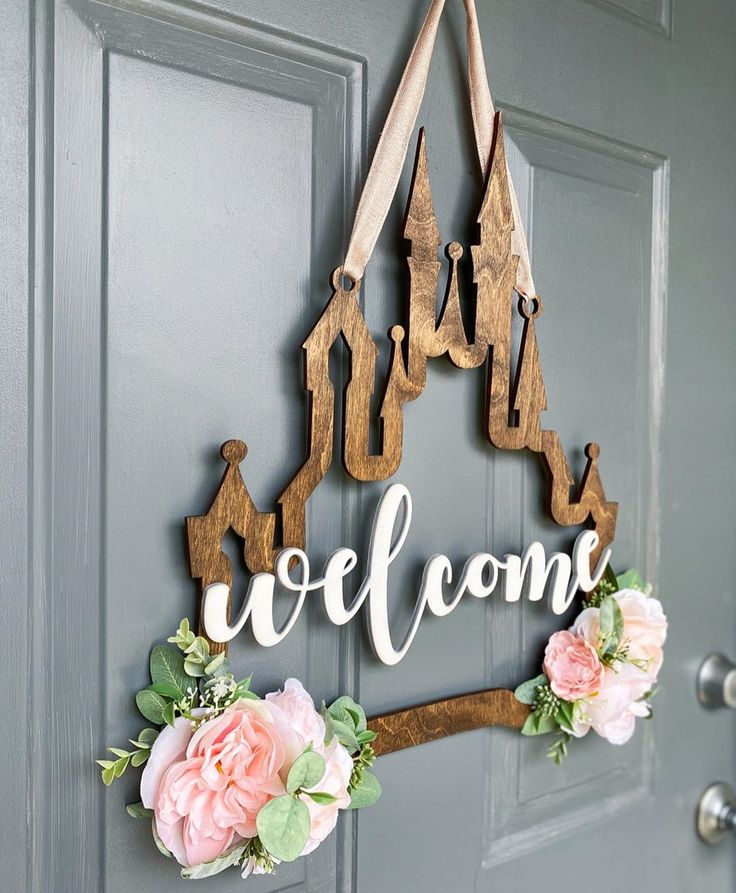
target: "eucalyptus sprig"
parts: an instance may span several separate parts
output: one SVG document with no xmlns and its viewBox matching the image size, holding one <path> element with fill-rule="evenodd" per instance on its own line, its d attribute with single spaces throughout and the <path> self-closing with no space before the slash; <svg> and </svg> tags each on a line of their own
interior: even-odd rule
<svg viewBox="0 0 736 893">
<path fill-rule="evenodd" d="M 251 676 L 237 682 L 229 671 L 228 660 L 223 652 L 212 657 L 207 639 L 195 635 L 191 630 L 188 620 L 183 618 L 175 635 L 168 638 L 177 648 L 160 645 L 152 649 L 149 662 L 151 684 L 137 693 L 135 699 L 138 710 L 148 721 L 157 725 L 173 725 L 179 715 L 197 724 L 220 713 L 239 699 L 254 699 L 259 696 L 250 691 Z M 148 727 L 132 743 L 136 749 L 131 751 L 121 748 L 107 748 L 117 759 L 96 760 L 101 768 L 103 782 L 108 785 L 121 776 L 129 765 L 139 767 L 145 762 L 158 732 Z"/>
<path fill-rule="evenodd" d="M 108 786 L 112 784 L 113 779 L 121 777 L 130 764 L 136 768 L 144 764 L 148 758 L 152 746 L 159 734 L 157 730 L 150 728 L 145 728 L 138 734 L 137 739 L 128 739 L 135 749 L 130 751 L 121 748 L 111 747 L 106 748 L 118 759 L 114 760 L 103 759 L 94 761 L 101 767 L 101 775 L 103 783 Z"/>
<path fill-rule="evenodd" d="M 348 790 L 351 796 L 350 809 L 362 808 L 375 804 L 381 796 L 381 786 L 374 774 L 368 770 L 375 760 L 375 754 L 372 744 L 378 735 L 367 727 L 367 721 L 364 709 L 348 696 L 341 696 L 327 708 L 323 703 L 321 712 L 325 722 L 326 732 L 325 743 L 329 743 L 335 736 L 353 758 L 353 769 Z"/>
</svg>

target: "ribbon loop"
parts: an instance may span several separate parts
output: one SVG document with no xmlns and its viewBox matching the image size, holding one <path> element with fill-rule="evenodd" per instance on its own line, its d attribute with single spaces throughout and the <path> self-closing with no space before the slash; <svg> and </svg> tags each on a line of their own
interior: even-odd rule
<svg viewBox="0 0 736 893">
<path fill-rule="evenodd" d="M 361 280 L 387 215 L 397 187 L 424 93 L 438 26 L 446 0 L 433 0 L 410 55 L 378 142 L 359 202 L 343 268 L 343 274 L 357 282 Z M 481 173 L 485 179 L 492 149 L 495 112 L 488 81 L 474 0 L 464 0 L 467 24 L 468 71 L 471 113 Z M 512 251 L 520 257 L 515 287 L 522 296 L 533 297 L 535 293 L 527 244 L 514 187 L 509 173 L 509 185 L 513 216 Z"/>
</svg>

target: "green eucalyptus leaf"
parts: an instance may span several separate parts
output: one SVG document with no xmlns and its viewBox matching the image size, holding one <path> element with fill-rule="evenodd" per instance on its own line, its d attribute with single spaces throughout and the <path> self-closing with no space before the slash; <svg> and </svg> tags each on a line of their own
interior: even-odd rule
<svg viewBox="0 0 736 893">
<path fill-rule="evenodd" d="M 130 756 L 126 756 L 116 761 L 115 765 L 113 770 L 115 778 L 120 778 L 127 768 L 130 762 Z"/>
<path fill-rule="evenodd" d="M 327 805 L 336 801 L 337 799 L 334 795 L 324 792 L 316 792 L 304 791 L 303 793 L 319 805 Z"/>
<path fill-rule="evenodd" d="M 333 724 L 334 732 L 341 744 L 347 749 L 351 755 L 360 749 L 354 729 L 343 722 L 333 719 Z"/>
<path fill-rule="evenodd" d="M 227 665 L 227 659 L 224 652 L 219 652 L 205 667 L 205 675 L 215 675 L 225 664 L 225 670 Z"/>
<path fill-rule="evenodd" d="M 309 837 L 310 825 L 310 815 L 306 804 L 298 798 L 286 795 L 273 799 L 261 808 L 256 817 L 256 826 L 261 842 L 271 856 L 282 861 L 289 862 L 299 857 Z"/>
<path fill-rule="evenodd" d="M 198 635 L 185 650 L 185 653 L 192 655 L 199 661 L 205 664 L 209 662 L 210 649 L 208 640 Z"/>
<path fill-rule="evenodd" d="M 291 794 L 302 788 L 311 788 L 318 784 L 324 776 L 326 769 L 325 760 L 321 755 L 311 750 L 306 750 L 294 761 L 288 774 L 286 785 L 287 793 Z"/>
<path fill-rule="evenodd" d="M 168 702 L 165 698 L 148 689 L 144 689 L 136 694 L 135 700 L 139 711 L 145 718 L 154 723 L 160 725 L 164 724 L 163 711 Z"/>
<path fill-rule="evenodd" d="M 180 651 L 164 646 L 157 646 L 152 649 L 150 660 L 150 672 L 153 685 L 164 685 L 170 690 L 166 692 L 158 691 L 157 693 L 172 697 L 176 700 L 181 700 L 184 696 L 189 682 L 184 667 L 184 658 Z"/>
<path fill-rule="evenodd" d="M 380 797 L 382 792 L 380 784 L 375 775 L 366 769 L 362 773 L 361 782 L 351 790 L 351 799 L 348 809 L 359 809 L 374 805 Z"/>
<path fill-rule="evenodd" d="M 603 655 L 615 653 L 619 646 L 624 628 L 624 618 L 619 604 L 616 598 L 612 595 L 603 599 L 600 606 L 599 624 L 602 643 L 602 651 Z"/>
<path fill-rule="evenodd" d="M 103 769 L 101 776 L 103 783 L 107 786 L 111 785 L 115 777 L 115 771 L 114 766 Z"/>
<path fill-rule="evenodd" d="M 362 707 L 354 701 L 351 697 L 344 695 L 339 698 L 328 708 L 330 714 L 334 719 L 345 723 L 350 726 L 351 725 L 356 733 L 360 733 L 366 729 L 366 716 Z"/>
<path fill-rule="evenodd" d="M 171 700 L 166 706 L 163 711 L 163 715 L 164 721 L 167 725 L 172 726 L 174 725 L 175 715 L 175 703 Z"/>
<path fill-rule="evenodd" d="M 108 769 L 113 767 L 115 761 L 98 759 L 94 761 L 104 769 Z"/>
<path fill-rule="evenodd" d="M 186 659 L 184 663 L 184 669 L 188 676 L 195 678 L 203 677 L 205 673 L 204 667 L 199 660 Z"/>
<path fill-rule="evenodd" d="M 111 747 L 106 748 L 111 752 L 118 757 L 125 757 L 131 754 L 127 751 L 119 748 Z"/>
<path fill-rule="evenodd" d="M 144 764 L 148 758 L 150 754 L 150 750 L 147 749 L 138 751 L 132 755 L 131 760 L 131 765 L 135 768 L 137 768 Z"/>
<path fill-rule="evenodd" d="M 126 811 L 128 815 L 134 818 L 151 818 L 154 814 L 152 809 L 144 807 L 142 802 L 135 803 L 126 805 Z"/>
<path fill-rule="evenodd" d="M 190 867 L 182 868 L 181 873 L 181 877 L 185 879 L 202 879 L 214 876 L 220 873 L 230 867 L 238 864 L 241 860 L 245 852 L 246 847 L 240 844 L 214 860 L 198 864 Z"/>
<path fill-rule="evenodd" d="M 538 687 L 546 685 L 548 681 L 544 674 L 541 674 L 536 677 L 521 684 L 515 689 L 514 693 L 515 699 L 524 704 L 531 705 L 534 701 L 536 697 Z"/>
<path fill-rule="evenodd" d="M 623 574 L 616 577 L 619 590 L 626 589 L 631 589 L 639 591 L 646 595 L 650 595 L 652 590 L 651 584 L 647 584 L 636 569 L 630 569 Z"/>
<path fill-rule="evenodd" d="M 559 726 L 555 718 L 547 716 L 536 712 L 532 712 L 525 722 L 521 730 L 521 734 L 527 736 L 533 736 L 546 734 L 558 730 Z"/>
<path fill-rule="evenodd" d="M 360 745 L 373 742 L 377 737 L 377 733 L 374 731 L 366 729 L 357 735 L 357 740 Z"/>
<path fill-rule="evenodd" d="M 150 728 L 145 728 L 137 735 L 137 743 L 141 746 L 150 748 L 158 737 L 159 733 L 156 729 Z"/>
<path fill-rule="evenodd" d="M 179 687 L 171 683 L 165 682 L 158 682 L 149 686 L 150 690 L 164 697 L 179 701 L 184 697 L 184 695 Z"/>
<path fill-rule="evenodd" d="M 556 714 L 555 719 L 558 725 L 567 729 L 572 729 L 573 725 L 574 703 L 572 702 L 561 700 Z"/>
<path fill-rule="evenodd" d="M 155 815 L 151 821 L 152 835 L 155 843 L 159 851 L 168 858 L 173 858 L 172 854 L 163 843 L 157 831 Z"/>
<path fill-rule="evenodd" d="M 334 720 L 327 710 L 323 702 L 321 713 L 325 724 L 325 730 L 324 743 L 329 744 L 335 736 Z"/>
</svg>

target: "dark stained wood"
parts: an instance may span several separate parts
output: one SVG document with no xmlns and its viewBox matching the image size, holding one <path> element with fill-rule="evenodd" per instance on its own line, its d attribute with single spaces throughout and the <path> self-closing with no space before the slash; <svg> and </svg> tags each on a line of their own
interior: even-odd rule
<svg viewBox="0 0 736 893">
<path fill-rule="evenodd" d="M 516 700 L 512 692 L 504 689 L 494 689 L 458 696 L 403 710 L 368 718 L 368 727 L 379 734 L 373 745 L 376 755 L 382 755 L 436 740 L 447 736 L 490 726 L 504 726 L 515 729 L 521 729 L 531 709 Z"/>
<path fill-rule="evenodd" d="M 425 387 L 427 359 L 445 356 L 459 369 L 472 369 L 487 364 L 485 435 L 494 447 L 506 450 L 526 449 L 539 454 L 547 473 L 547 509 L 560 526 L 591 525 L 600 536 L 600 545 L 592 557 L 593 565 L 614 537 L 618 504 L 606 500 L 598 468 L 599 445 L 586 445 L 587 467 L 577 487 L 557 432 L 541 428 L 541 413 L 548 407 L 535 326 L 543 308 L 540 296 L 518 303 L 523 329 L 519 357 L 512 356 L 517 257 L 510 252 L 513 221 L 501 120 L 497 114 L 492 160 L 478 218 L 480 239 L 470 249 L 476 290 L 474 330 L 469 337 L 463 318 L 457 271 L 465 253 L 459 242 L 448 244 L 449 272 L 444 303 L 437 313 L 440 233 L 434 211 L 427 163 L 424 130 L 420 131 L 404 232 L 409 244 L 408 328 L 396 324 L 389 332 L 393 352 L 379 410 L 380 440 L 377 452 L 370 452 L 371 404 L 375 387 L 378 349 L 368 329 L 358 301 L 361 282 L 345 282 L 340 267 L 331 274 L 332 296 L 303 346 L 309 407 L 306 459 L 279 498 L 273 513 L 256 510 L 238 467 L 247 453 L 243 441 L 228 441 L 221 450 L 227 467 L 212 505 L 206 515 L 186 518 L 191 571 L 203 588 L 214 581 L 232 585 L 232 570 L 220 542 L 230 527 L 244 540 L 244 560 L 251 573 L 272 570 L 276 554 L 284 547 L 306 547 L 306 503 L 332 464 L 336 394 L 329 375 L 329 353 L 340 338 L 349 352 L 350 372 L 343 399 L 343 463 L 348 474 L 360 481 L 384 480 L 397 472 L 402 458 L 404 405 L 418 398 Z M 493 690 L 385 715 L 373 720 L 382 735 L 379 752 L 387 752 L 456 732 L 493 723 L 519 727 L 529 711 L 504 690 Z M 213 652 L 224 648 L 211 642 Z"/>
</svg>

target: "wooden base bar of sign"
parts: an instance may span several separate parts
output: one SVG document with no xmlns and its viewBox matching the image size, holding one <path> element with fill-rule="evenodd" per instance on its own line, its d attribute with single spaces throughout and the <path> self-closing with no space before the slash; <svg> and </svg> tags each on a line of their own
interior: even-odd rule
<svg viewBox="0 0 736 893">
<path fill-rule="evenodd" d="M 522 727 L 530 712 L 530 708 L 516 700 L 512 691 L 504 689 L 493 689 L 437 701 L 420 706 L 372 717 L 368 721 L 368 727 L 379 734 L 373 745 L 376 755 L 383 755 L 459 733 L 494 726 L 503 726 L 515 729 Z"/>
</svg>

